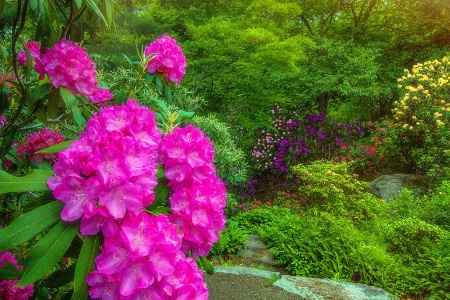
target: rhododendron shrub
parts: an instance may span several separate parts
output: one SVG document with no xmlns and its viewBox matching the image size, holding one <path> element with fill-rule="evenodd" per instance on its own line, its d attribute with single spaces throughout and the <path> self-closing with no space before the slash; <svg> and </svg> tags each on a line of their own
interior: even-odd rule
<svg viewBox="0 0 450 300">
<path fill-rule="evenodd" d="M 104 102 L 114 97 L 109 91 L 98 87 L 95 66 L 81 47 L 64 39 L 42 52 L 38 43 L 29 40 L 16 59 L 20 76 L 12 77 L 22 81 L 21 89 L 7 89 L 11 102 L 23 100 L 26 93 L 31 99 L 27 107 L 37 111 L 34 128 L 45 124 L 53 128 L 62 128 L 71 135 L 69 141 L 59 132 L 45 127 L 14 142 L 16 125 L 20 121 L 17 115 L 29 117 L 19 110 L 15 113 L 7 109 L 0 119 L 0 133 L 11 132 L 5 146 L 0 146 L 0 152 L 9 153 L 1 159 L 5 163 L 14 160 L 16 167 L 0 172 L 0 194 L 21 193 L 29 197 L 25 212 L 0 231 L 0 252 L 12 250 L 32 239 L 31 250 L 26 255 L 24 271 L 13 275 L 17 287 L 35 283 L 36 294 L 48 293 L 49 281 L 54 287 L 53 279 L 65 281 L 58 284 L 56 299 L 69 291 L 75 299 L 99 298 L 104 299 L 208 299 L 208 293 L 201 268 L 209 272 L 213 267 L 205 258 L 225 224 L 224 210 L 226 201 L 225 186 L 217 176 L 214 164 L 214 149 L 209 139 L 197 128 L 191 125 L 180 127 L 178 124 L 194 114 L 180 109 L 171 114 L 167 108 L 172 106 L 173 91 L 185 73 L 186 61 L 181 49 L 171 37 L 163 36 L 145 49 L 145 58 L 139 66 L 138 79 L 152 81 L 166 99 L 154 101 L 161 110 L 157 114 L 134 100 L 115 99 L 116 106 Z M 27 299 L 30 295 L 22 296 L 16 293 L 12 299 Z M 15 157 L 33 162 L 33 165 L 18 161 Z M 17 154 L 10 148 L 17 146 Z M 163 134 L 159 128 L 167 129 Z"/>
<path fill-rule="evenodd" d="M 24 300 L 29 299 L 33 293 L 33 286 L 32 284 L 24 286 L 18 287 L 16 286 L 19 280 L 0 280 L 0 299 L 5 300 Z M 17 261 L 12 253 L 8 251 L 0 254 L 0 269 L 5 267 L 8 264 L 12 264 L 15 268 L 19 270 L 23 270 L 23 266 L 18 265 Z"/>
</svg>

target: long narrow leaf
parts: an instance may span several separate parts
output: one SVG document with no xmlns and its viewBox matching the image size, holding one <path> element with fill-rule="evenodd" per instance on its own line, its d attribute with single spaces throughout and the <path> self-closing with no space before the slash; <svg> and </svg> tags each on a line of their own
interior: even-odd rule
<svg viewBox="0 0 450 300">
<path fill-rule="evenodd" d="M 74 291 L 71 300 L 83 300 L 88 299 L 88 290 L 89 288 L 86 282 L 86 277 L 94 268 L 94 261 L 100 251 L 100 247 L 102 243 L 102 239 L 99 234 L 94 236 L 88 236 L 84 242 L 83 246 L 80 253 L 76 266 L 74 278 Z"/>
<path fill-rule="evenodd" d="M 76 222 L 67 223 L 61 220 L 37 243 L 34 246 L 31 250 L 25 262 L 24 274 L 21 280 L 18 284 L 18 286 L 24 286 L 33 283 L 42 278 L 50 272 L 54 266 L 62 257 L 67 250 L 78 231 L 79 227 Z"/>
<path fill-rule="evenodd" d="M 92 0 L 85 0 L 91 10 L 95 12 L 99 17 L 101 17 L 107 27 L 110 25 L 108 23 L 101 11 L 98 7 L 96 3 Z"/>
<path fill-rule="evenodd" d="M 34 172 L 30 174 L 25 176 L 19 177 L 14 176 L 0 169 L 0 194 L 8 193 L 13 192 L 26 192 L 31 191 L 35 192 L 40 191 L 48 191 L 47 180 L 55 174 L 51 171 L 34 170 Z"/>
<path fill-rule="evenodd" d="M 57 223 L 60 218 L 60 214 L 63 207 L 63 203 L 58 201 L 54 201 L 20 216 L 9 225 L 0 230 L 0 253 L 12 249 L 36 236 L 45 230 Z"/>
<path fill-rule="evenodd" d="M 49 147 L 36 152 L 37 153 L 56 153 L 64 149 L 69 148 L 71 144 L 74 141 L 70 140 L 66 140 L 68 141 L 65 141 Z"/>
</svg>

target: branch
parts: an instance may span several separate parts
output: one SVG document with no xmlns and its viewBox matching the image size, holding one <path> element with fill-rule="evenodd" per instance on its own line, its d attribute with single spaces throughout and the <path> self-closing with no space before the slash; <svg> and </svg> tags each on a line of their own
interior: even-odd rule
<svg viewBox="0 0 450 300">
<path fill-rule="evenodd" d="M 27 98 L 26 88 L 22 79 L 19 75 L 17 64 L 17 52 L 16 47 L 19 36 L 24 27 L 26 19 L 27 9 L 29 4 L 29 0 L 25 0 L 22 7 L 22 0 L 18 0 L 17 5 L 17 10 L 13 20 L 12 29 L 12 36 L 11 51 L 13 58 L 13 71 L 15 79 L 18 81 L 20 87 L 21 97 L 18 108 L 15 113 L 12 117 L 2 129 L 0 133 L 0 136 L 4 136 L 6 133 L 18 118 L 21 112 L 25 106 Z M 18 26 L 19 20 L 20 18 L 20 23 Z"/>
</svg>

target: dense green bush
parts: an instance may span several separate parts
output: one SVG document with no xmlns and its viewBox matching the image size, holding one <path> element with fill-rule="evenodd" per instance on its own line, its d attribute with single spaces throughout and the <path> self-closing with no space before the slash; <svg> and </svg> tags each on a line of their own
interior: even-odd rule
<svg viewBox="0 0 450 300">
<path fill-rule="evenodd" d="M 248 180 L 248 167 L 244 153 L 235 143 L 231 136 L 229 128 L 226 124 L 219 121 L 215 116 L 211 114 L 207 116 L 196 115 L 190 120 L 192 124 L 200 128 L 211 140 L 215 148 L 215 160 L 214 160 L 217 170 L 218 175 L 226 182 L 232 185 L 245 182 Z"/>
<path fill-rule="evenodd" d="M 247 235 L 247 231 L 240 227 L 238 222 L 233 220 L 228 220 L 226 224 L 226 228 L 220 234 L 220 238 L 218 242 L 214 244 L 210 251 L 210 255 L 217 255 L 221 257 L 233 254 L 238 254 L 240 250 L 245 248 L 245 243 L 248 239 Z"/>
<path fill-rule="evenodd" d="M 371 194 L 365 191 L 368 183 L 358 180 L 352 173 L 349 163 L 337 163 L 329 161 L 315 161 L 308 165 L 298 165 L 292 168 L 294 175 L 300 179 L 298 193 L 299 197 L 305 199 L 308 206 L 304 215 L 319 215 L 325 212 L 329 212 L 336 216 L 357 222 L 374 219 L 378 215 L 386 210 L 385 203 Z"/>
</svg>

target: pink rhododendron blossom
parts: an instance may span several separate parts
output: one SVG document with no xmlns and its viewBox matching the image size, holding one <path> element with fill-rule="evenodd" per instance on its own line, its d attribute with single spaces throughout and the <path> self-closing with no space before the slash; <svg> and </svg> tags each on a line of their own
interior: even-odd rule
<svg viewBox="0 0 450 300">
<path fill-rule="evenodd" d="M 0 299 L 5 300 L 24 300 L 28 299 L 32 296 L 33 292 L 33 285 L 28 285 L 21 287 L 16 287 L 20 280 L 0 280 Z M 0 268 L 4 267 L 9 263 L 15 266 L 19 270 L 23 270 L 23 266 L 19 266 L 14 256 L 11 252 L 5 252 L 0 254 Z"/>
<path fill-rule="evenodd" d="M 185 57 L 180 46 L 177 45 L 176 40 L 166 35 L 163 35 L 154 41 L 148 46 L 146 46 L 144 50 L 145 56 L 152 56 L 152 57 L 147 66 L 148 73 L 153 73 L 158 72 L 164 75 L 169 80 L 178 84 L 182 79 L 186 72 L 186 67 L 187 65 Z"/>
<path fill-rule="evenodd" d="M 174 192 L 169 198 L 172 211 L 169 219 L 180 228 L 184 236 L 181 250 L 185 253 L 193 252 L 194 257 L 207 255 L 213 243 L 217 242 L 219 238 L 219 232 L 225 228 L 225 217 L 223 211 L 226 204 L 226 193 L 225 186 L 217 176 L 213 165 L 214 149 L 210 140 L 197 128 L 189 124 L 186 128 L 175 128 L 172 133 L 165 135 L 160 144 L 160 158 L 165 166 L 165 176 L 170 180 L 169 185 Z"/>
<path fill-rule="evenodd" d="M 86 130 L 80 134 L 80 140 L 72 142 L 71 147 L 59 152 L 59 158 L 54 166 L 55 176 L 47 181 L 49 189 L 53 191 L 55 198 L 65 203 L 61 216 L 64 221 L 72 221 L 81 218 L 80 231 L 86 234 L 96 234 L 101 229 L 106 237 L 114 235 L 117 231 L 116 220 L 123 218 L 127 211 L 136 212 L 141 211 L 143 207 L 152 204 L 154 197 L 153 190 L 157 183 L 156 173 L 157 169 L 156 162 L 161 135 L 160 130 L 156 127 L 155 114 L 145 107 L 141 106 L 134 100 L 129 99 L 125 105 L 104 107 L 88 121 Z"/>
<path fill-rule="evenodd" d="M 4 115 L 0 115 L 0 127 L 4 126 L 6 124 L 7 120 L 5 116 Z"/>
<path fill-rule="evenodd" d="M 48 154 L 42 153 L 37 154 L 36 152 L 38 151 L 63 142 L 65 139 L 59 131 L 48 129 L 50 128 L 45 128 L 29 135 L 24 138 L 24 144 L 19 146 L 17 152 L 17 156 L 26 155 L 28 156 L 30 160 L 39 163 L 41 163 L 43 159 L 49 159 L 53 161 L 57 160 L 58 154 L 56 153 L 52 153 Z"/>
<path fill-rule="evenodd" d="M 113 94 L 106 89 L 98 88 L 98 82 L 96 78 L 97 74 L 94 64 L 82 47 L 63 39 L 58 43 L 56 43 L 53 49 L 47 48 L 45 52 L 41 57 L 43 68 L 35 68 L 40 74 L 40 79 L 46 74 L 51 78 L 51 83 L 55 88 L 64 87 L 74 94 L 80 94 L 88 98 L 90 102 L 95 103 L 103 102 L 113 98 Z"/>
<path fill-rule="evenodd" d="M 120 227 L 120 232 L 117 236 L 105 239 L 102 253 L 94 260 L 97 268 L 87 276 L 87 282 L 90 287 L 89 296 L 104 299 L 208 299 L 206 285 L 203 280 L 203 274 L 192 259 L 187 258 L 180 250 L 182 242 L 182 236 L 174 225 L 170 223 L 168 217 L 164 215 L 155 216 L 143 212 L 136 214 L 130 213 L 125 216 Z"/>
</svg>

